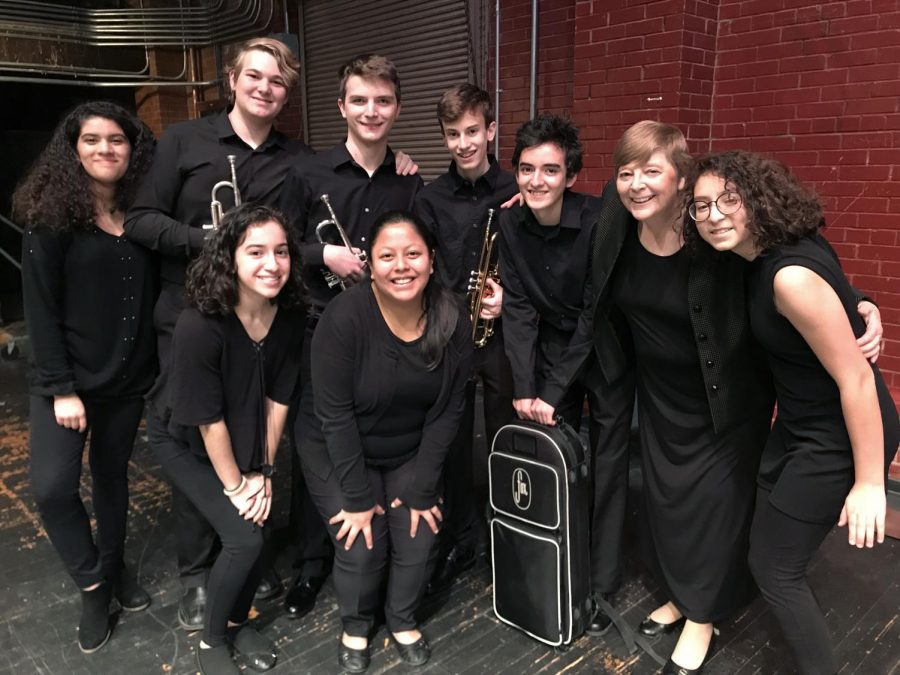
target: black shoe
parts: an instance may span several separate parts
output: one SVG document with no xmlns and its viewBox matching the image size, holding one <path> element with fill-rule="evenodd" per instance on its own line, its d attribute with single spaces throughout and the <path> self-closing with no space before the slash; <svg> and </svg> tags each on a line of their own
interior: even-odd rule
<svg viewBox="0 0 900 675">
<path fill-rule="evenodd" d="M 473 548 L 461 546 L 457 544 L 450 549 L 446 556 L 439 560 L 435 570 L 426 588 L 426 594 L 433 594 L 449 588 L 457 576 L 474 565 L 476 558 Z"/>
<path fill-rule="evenodd" d="M 594 612 L 585 630 L 587 634 L 593 637 L 599 637 L 607 633 L 613 625 L 611 618 L 596 604 L 594 606 Z"/>
<path fill-rule="evenodd" d="M 718 632 L 714 627 L 705 656 L 699 667 L 695 669 L 690 669 L 679 665 L 673 661 L 671 656 L 667 661 L 662 671 L 662 675 L 699 675 L 710 658 L 713 652 L 716 639 Z"/>
<path fill-rule="evenodd" d="M 106 582 L 102 582 L 97 588 L 89 591 L 81 590 L 82 608 L 78 631 L 78 642 L 80 650 L 86 654 L 94 653 L 105 645 L 110 637 L 112 628 L 109 613 L 109 607 L 112 595 L 110 585 Z"/>
<path fill-rule="evenodd" d="M 361 673 L 367 670 L 370 664 L 371 657 L 369 644 L 363 649 L 352 649 L 344 644 L 342 638 L 339 638 L 339 651 L 338 658 L 339 666 L 344 670 L 351 673 Z"/>
<path fill-rule="evenodd" d="M 284 605 L 288 617 L 294 619 L 303 617 L 313 609 L 317 595 L 328 576 L 299 576 L 286 595 Z"/>
<path fill-rule="evenodd" d="M 639 624 L 638 631 L 640 634 L 650 638 L 654 638 L 664 634 L 669 634 L 684 624 L 685 618 L 683 617 L 673 622 L 667 624 L 658 622 L 652 619 L 648 616 Z"/>
<path fill-rule="evenodd" d="M 423 635 L 419 640 L 412 644 L 404 645 L 399 642 L 395 639 L 392 639 L 402 660 L 409 665 L 414 666 L 420 666 L 426 664 L 430 658 L 431 654 L 430 646 Z"/>
<path fill-rule="evenodd" d="M 140 586 L 135 578 L 127 568 L 123 568 L 117 581 L 114 586 L 114 596 L 122 610 L 129 612 L 135 612 L 142 611 L 151 605 L 151 599 L 148 593 Z"/>
<path fill-rule="evenodd" d="M 177 619 L 181 628 L 190 631 L 202 630 L 204 627 L 204 618 L 207 596 L 205 587 L 199 586 L 186 589 L 179 602 L 177 614 Z"/>
<path fill-rule="evenodd" d="M 198 669 L 201 675 L 240 675 L 240 670 L 233 661 L 229 646 L 226 644 L 215 647 L 203 648 L 198 645 L 196 650 L 197 656 Z"/>
<path fill-rule="evenodd" d="M 284 589 L 282 582 L 273 569 L 270 567 L 265 570 L 254 595 L 254 600 L 266 600 L 280 595 Z"/>
<path fill-rule="evenodd" d="M 240 655 L 249 668 L 259 671 L 266 671 L 271 669 L 275 666 L 277 659 L 277 652 L 273 643 L 249 625 L 245 624 L 228 632 L 232 636 L 232 643 L 236 654 Z"/>
</svg>

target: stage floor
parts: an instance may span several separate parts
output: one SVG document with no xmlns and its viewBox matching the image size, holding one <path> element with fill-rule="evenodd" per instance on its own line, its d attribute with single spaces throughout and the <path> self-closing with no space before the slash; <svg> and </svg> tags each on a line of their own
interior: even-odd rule
<svg viewBox="0 0 900 675">
<path fill-rule="evenodd" d="M 131 462 L 131 508 L 126 558 L 152 596 L 152 607 L 141 613 L 120 615 L 109 644 L 93 655 L 82 655 L 77 646 L 78 594 L 46 538 L 29 492 L 27 400 L 24 381 L 25 362 L 21 359 L 0 362 L 0 579 L 0 673 L 72 675 L 81 674 L 178 675 L 197 672 L 193 652 L 200 634 L 183 632 L 177 625 L 176 610 L 180 589 L 175 569 L 169 494 L 142 434 Z M 483 558 L 449 590 L 427 602 L 423 627 L 433 646 L 433 658 L 427 666 L 415 670 L 404 665 L 388 645 L 383 627 L 375 637 L 371 673 L 397 672 L 448 673 L 653 673 L 659 669 L 647 654 L 630 654 L 615 629 L 601 638 L 582 637 L 564 654 L 543 646 L 497 620 L 492 611 L 490 570 Z M 879 674 L 900 673 L 900 543 L 891 539 L 874 551 L 858 551 L 847 546 L 844 531 L 830 534 L 813 563 L 809 574 L 833 636 L 842 673 Z M 340 619 L 329 580 L 312 614 L 293 622 L 281 612 L 281 598 L 257 604 L 258 620 L 264 633 L 275 639 L 281 655 L 274 673 L 325 675 L 340 672 L 335 662 Z M 737 616 L 719 626 L 721 635 L 706 674 L 776 674 L 792 672 L 790 659 L 773 620 L 759 598 Z M 633 627 L 657 604 L 655 584 L 630 555 L 627 578 L 614 603 Z M 285 583 L 290 582 L 292 549 L 286 544 L 275 564 Z M 676 639 L 668 635 L 654 645 L 666 657 Z M 285 513 L 275 514 L 275 525 L 285 525 Z"/>
</svg>

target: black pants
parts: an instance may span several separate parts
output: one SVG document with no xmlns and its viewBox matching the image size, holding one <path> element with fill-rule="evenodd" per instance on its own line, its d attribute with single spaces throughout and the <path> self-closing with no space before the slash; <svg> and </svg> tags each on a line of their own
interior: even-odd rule
<svg viewBox="0 0 900 675">
<path fill-rule="evenodd" d="M 749 565 L 761 592 L 780 625 L 800 672 L 811 675 L 832 675 L 838 671 L 829 631 L 822 612 L 807 579 L 807 565 L 835 523 L 814 523 L 798 520 L 775 508 L 769 501 L 769 491 L 758 488 L 754 515 L 750 536 Z"/>
<path fill-rule="evenodd" d="M 612 384 L 606 383 L 592 354 L 583 376 L 568 389 L 555 411 L 577 430 L 580 429 L 585 398 L 587 398 L 589 414 L 589 446 L 592 477 L 590 552 L 591 564 L 591 592 L 607 594 L 615 592 L 621 583 L 622 571 L 623 535 L 628 493 L 628 448 L 634 401 L 634 376 L 630 371 Z M 549 378 L 570 336 L 543 330 L 538 350 L 537 375 L 538 386 Z"/>
<path fill-rule="evenodd" d="M 414 629 L 417 625 L 415 615 L 422 597 L 436 554 L 436 537 L 425 521 L 420 519 L 416 537 L 410 537 L 410 512 L 406 506 L 391 508 L 390 503 L 398 497 L 415 474 L 415 457 L 401 466 L 393 469 L 367 467 L 368 480 L 376 500 L 385 510 L 385 515 L 374 515 L 372 522 L 373 550 L 367 549 L 361 533 L 347 552 L 344 541 L 334 539 L 340 528 L 340 524 L 327 526 L 334 543 L 335 559 L 332 576 L 344 630 L 348 635 L 366 637 L 372 633 L 380 601 L 382 584 L 387 579 L 387 589 L 384 610 L 387 627 L 393 633 Z M 333 472 L 324 482 L 310 470 L 307 474 L 307 485 L 324 523 L 343 509 L 343 500 L 338 480 Z"/>
<path fill-rule="evenodd" d="M 290 521 L 298 544 L 298 554 L 294 564 L 298 568 L 300 576 L 326 576 L 331 569 L 334 552 L 331 536 L 323 523 L 318 510 L 311 497 L 300 457 L 300 447 L 314 429 L 318 431 L 321 427 L 314 413 L 314 398 L 311 380 L 311 342 L 317 321 L 316 317 L 308 322 L 303 344 L 300 378 L 301 390 L 291 411 L 288 426 L 289 443 L 294 452 L 292 464 L 292 485 Z"/>
<path fill-rule="evenodd" d="M 181 584 L 185 589 L 205 585 L 207 576 L 220 550 L 220 543 L 215 531 L 208 521 L 179 487 L 170 481 L 172 488 L 172 508 L 176 530 L 176 557 Z M 150 394 L 151 401 L 158 397 L 168 401 L 167 393 L 172 337 L 177 319 L 184 307 L 184 286 L 165 282 L 154 309 L 154 324 L 157 335 L 157 347 L 160 363 L 160 374 Z M 148 432 L 151 428 L 166 435 L 166 424 L 152 413 L 153 405 L 147 419 Z"/>
<path fill-rule="evenodd" d="M 242 517 L 228 498 L 223 493 L 223 487 L 210 462 L 196 455 L 185 445 L 168 435 L 164 430 L 154 427 L 148 431 L 150 445 L 170 481 L 183 492 L 221 540 L 221 549 L 210 570 L 206 585 L 208 596 L 204 619 L 203 641 L 210 646 L 224 645 L 227 622 L 242 623 L 247 620 L 255 592 L 261 576 L 261 555 L 263 544 L 263 529 Z"/>
<path fill-rule="evenodd" d="M 30 396 L 30 470 L 32 489 L 47 534 L 76 584 L 83 589 L 105 579 L 116 580 L 122 569 L 128 505 L 127 468 L 144 405 L 142 398 L 98 402 L 83 398 L 89 428 L 83 433 L 62 427 L 55 420 L 52 397 Z M 96 544 L 93 538 L 90 520 L 79 493 L 83 451 L 89 434 L 89 458 L 92 480 L 92 502 L 97 524 Z"/>
<path fill-rule="evenodd" d="M 447 550 L 457 544 L 466 548 L 474 548 L 478 542 L 479 524 L 484 505 L 484 498 L 476 492 L 476 485 L 485 483 L 485 477 L 475 477 L 474 472 L 473 441 L 475 417 L 476 379 L 481 378 L 483 393 L 483 410 L 485 422 L 486 448 L 490 453 L 490 446 L 499 428 L 515 419 L 515 411 L 512 405 L 513 391 L 511 368 L 503 348 L 503 338 L 499 322 L 495 322 L 495 333 L 486 346 L 474 351 L 474 378 L 466 386 L 466 408 L 456 436 L 450 446 L 444 469 L 444 521 L 441 533 L 442 549 Z"/>
</svg>

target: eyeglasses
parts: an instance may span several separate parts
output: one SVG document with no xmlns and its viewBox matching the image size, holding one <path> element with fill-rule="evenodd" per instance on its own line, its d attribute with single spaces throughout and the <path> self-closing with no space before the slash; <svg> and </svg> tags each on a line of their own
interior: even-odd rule
<svg viewBox="0 0 900 675">
<path fill-rule="evenodd" d="M 730 191 L 723 193 L 712 202 L 699 201 L 695 201 L 690 205 L 688 210 L 691 218 L 697 222 L 705 221 L 710 215 L 713 204 L 721 215 L 728 215 L 737 211 L 742 206 L 742 200 L 740 194 Z"/>
</svg>

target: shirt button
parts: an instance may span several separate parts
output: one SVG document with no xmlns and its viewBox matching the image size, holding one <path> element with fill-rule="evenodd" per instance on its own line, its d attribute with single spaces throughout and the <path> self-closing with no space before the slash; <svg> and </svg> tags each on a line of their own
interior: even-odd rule
<svg viewBox="0 0 900 675">
<path fill-rule="evenodd" d="M 548 271 L 550 270 L 550 267 L 549 266 L 545 266 L 545 270 Z"/>
<path fill-rule="evenodd" d="M 702 342 L 707 340 L 707 336 L 705 333 L 701 333 L 697 335 L 698 339 L 698 340 Z"/>
<path fill-rule="evenodd" d="M 718 390 L 718 386 L 715 384 L 714 383 L 711 387 L 712 392 L 717 392 Z"/>
<path fill-rule="evenodd" d="M 370 211 L 371 210 L 367 207 L 365 207 L 364 210 L 365 213 L 369 213 Z"/>
<path fill-rule="evenodd" d="M 715 364 L 714 363 L 712 360 L 708 360 L 707 359 L 706 364 L 709 367 L 711 367 Z"/>
<path fill-rule="evenodd" d="M 693 311 L 699 313 L 702 309 L 701 305 L 700 304 L 696 304 L 694 305 L 693 306 Z"/>
</svg>

